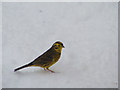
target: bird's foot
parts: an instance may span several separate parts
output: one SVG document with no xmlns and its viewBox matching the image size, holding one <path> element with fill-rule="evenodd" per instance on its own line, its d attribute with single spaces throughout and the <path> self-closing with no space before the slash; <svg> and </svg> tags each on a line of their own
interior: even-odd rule
<svg viewBox="0 0 120 90">
<path fill-rule="evenodd" d="M 47 70 L 53 73 L 55 73 L 55 72 L 47 68 L 46 67 Z"/>
</svg>

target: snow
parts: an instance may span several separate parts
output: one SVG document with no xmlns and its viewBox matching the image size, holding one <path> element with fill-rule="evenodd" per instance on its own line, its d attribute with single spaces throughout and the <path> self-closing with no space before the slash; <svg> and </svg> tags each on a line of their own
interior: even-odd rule
<svg viewBox="0 0 120 90">
<path fill-rule="evenodd" d="M 0 1 L 0 52 L 1 50 L 0 55 L 0 61 L 2 62 L 2 3 Z M 0 64 L 0 74 L 1 72 L 0 77 L 0 90 L 2 87 L 2 64 L 1 62 Z"/>
<path fill-rule="evenodd" d="M 118 24 L 117 20 L 118 18 L 118 6 L 117 2 L 111 3 L 94 3 L 96 2 L 91 3 L 87 2 L 65 3 L 66 2 L 56 3 L 49 2 L 44 3 L 40 2 L 41 3 L 27 3 L 23 2 L 19 3 L 11 3 L 3 3 L 3 31 L 2 35 L 3 41 L 3 54 L 2 69 L 3 67 L 2 76 L 2 87 L 5 88 L 117 88 L 118 86 Z M 22 65 L 24 65 L 32 61 L 37 57 L 50 48 L 54 42 L 59 40 L 64 43 L 65 49 L 62 50 L 62 54 L 60 60 L 54 65 L 49 68 L 57 73 L 48 72 L 39 67 L 32 67 L 21 70 L 17 72 L 13 72 L 14 69 Z"/>
</svg>

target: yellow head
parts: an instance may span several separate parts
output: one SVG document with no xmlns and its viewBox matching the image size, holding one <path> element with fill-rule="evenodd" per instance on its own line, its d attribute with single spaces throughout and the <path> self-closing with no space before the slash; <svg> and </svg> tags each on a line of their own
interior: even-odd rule
<svg viewBox="0 0 120 90">
<path fill-rule="evenodd" d="M 58 41 L 56 42 L 51 46 L 58 52 L 61 53 L 62 48 L 65 48 L 62 42 Z"/>
</svg>

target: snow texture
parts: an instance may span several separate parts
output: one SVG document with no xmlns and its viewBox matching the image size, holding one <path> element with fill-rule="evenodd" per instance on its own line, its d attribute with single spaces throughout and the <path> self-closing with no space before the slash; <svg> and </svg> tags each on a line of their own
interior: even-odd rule
<svg viewBox="0 0 120 90">
<path fill-rule="evenodd" d="M 2 87 L 5 88 L 117 88 L 118 86 L 118 20 L 117 22 L 118 16 L 118 6 L 117 2 L 111 3 L 94 3 L 96 2 L 91 3 L 87 2 L 87 3 L 82 2 L 70 3 L 61 2 L 61 3 L 50 2 L 28 3 L 23 2 L 19 3 L 11 3 L 3 3 L 3 44 L 3 56 Z M 62 50 L 62 54 L 60 59 L 57 63 L 49 68 L 57 73 L 48 72 L 39 67 L 32 67 L 21 70 L 17 72 L 13 72 L 14 69 L 18 67 L 26 64 L 30 62 L 50 48 L 53 43 L 58 40 L 64 43 L 65 49 Z"/>
<path fill-rule="evenodd" d="M 0 77 L 0 90 L 2 87 L 2 3 L 0 1 L 0 63 L 1 61 L 0 66 L 0 74 L 1 72 Z"/>
</svg>

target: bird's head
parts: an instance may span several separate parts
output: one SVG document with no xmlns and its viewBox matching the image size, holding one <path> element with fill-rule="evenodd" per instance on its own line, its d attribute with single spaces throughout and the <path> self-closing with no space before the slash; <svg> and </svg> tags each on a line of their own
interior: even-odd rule
<svg viewBox="0 0 120 90">
<path fill-rule="evenodd" d="M 62 48 L 65 48 L 62 42 L 58 41 L 56 42 L 51 46 L 58 52 L 61 53 Z"/>
</svg>

